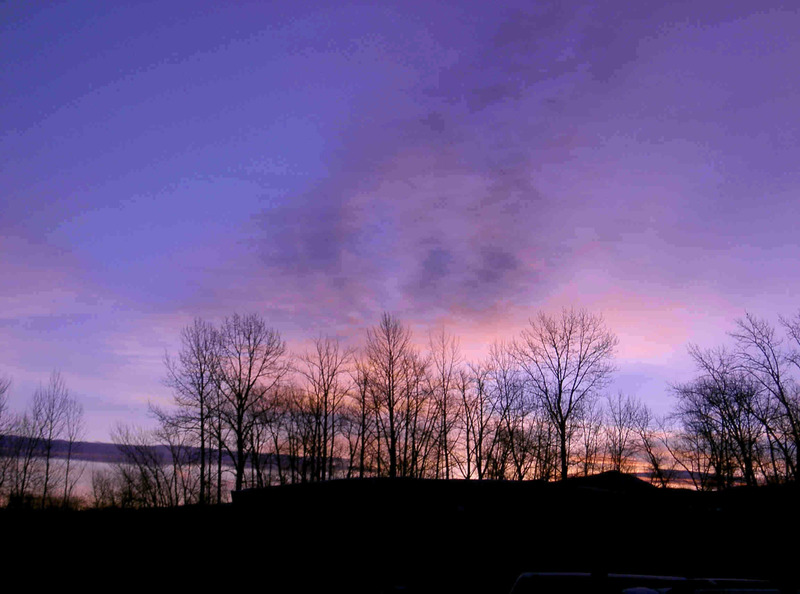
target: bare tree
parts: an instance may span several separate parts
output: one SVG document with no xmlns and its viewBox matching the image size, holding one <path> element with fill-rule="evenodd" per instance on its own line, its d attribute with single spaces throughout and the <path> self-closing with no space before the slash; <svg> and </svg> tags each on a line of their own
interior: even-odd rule
<svg viewBox="0 0 800 594">
<path fill-rule="evenodd" d="M 260 422 L 265 427 L 272 452 L 272 462 L 267 469 L 270 474 L 274 465 L 277 472 L 279 484 L 285 484 L 290 481 L 295 481 L 293 474 L 287 474 L 287 460 L 289 469 L 293 473 L 294 463 L 290 458 L 295 452 L 293 432 L 295 404 L 297 400 L 297 388 L 290 384 L 284 384 L 277 387 L 268 407 L 261 407 L 262 418 Z M 267 482 L 272 483 L 271 473 Z"/>
<path fill-rule="evenodd" d="M 462 474 L 469 480 L 474 474 L 479 481 L 485 478 L 492 455 L 497 422 L 495 414 L 497 403 L 490 395 L 490 370 L 486 364 L 469 365 L 468 370 L 461 369 L 457 378 L 457 389 L 460 395 L 462 411 L 460 416 L 463 424 L 464 448 L 465 453 Z"/>
<path fill-rule="evenodd" d="M 0 435 L 5 433 L 7 420 L 7 402 L 8 394 L 11 384 L 11 378 L 9 377 L 0 376 Z"/>
<path fill-rule="evenodd" d="M 760 417 L 769 436 L 773 456 L 780 455 L 783 461 L 787 478 L 796 479 L 800 474 L 800 389 L 796 378 L 792 377 L 791 372 L 800 370 L 800 352 L 797 348 L 785 347 L 784 340 L 776 335 L 775 328 L 765 321 L 748 313 L 745 318 L 737 321 L 737 330 L 730 335 L 736 340 L 736 356 L 739 367 L 763 389 L 768 400 L 760 409 Z M 800 313 L 795 320 L 781 319 L 790 340 L 800 348 Z"/>
<path fill-rule="evenodd" d="M 52 473 L 53 461 L 53 450 L 55 443 L 66 431 L 68 416 L 72 407 L 72 401 L 63 379 L 59 372 L 53 372 L 46 386 L 40 386 L 35 392 L 33 397 L 31 418 L 39 425 L 35 430 L 40 433 L 41 455 L 44 462 L 44 470 L 41 501 L 42 507 L 47 505 L 50 488 L 56 478 Z"/>
<path fill-rule="evenodd" d="M 9 415 L 5 407 L 6 395 L 10 382 L 6 380 L 0 381 L 0 488 L 8 499 L 15 504 L 46 506 L 56 501 L 55 490 L 60 485 L 64 485 L 64 490 L 59 491 L 61 504 L 66 505 L 73 486 L 79 475 L 71 463 L 75 445 L 81 434 L 82 408 L 69 392 L 60 373 L 52 372 L 47 384 L 38 386 L 27 410 L 19 415 Z M 66 440 L 66 451 L 62 451 L 60 440 Z"/>
<path fill-rule="evenodd" d="M 533 393 L 557 431 L 559 441 L 560 471 L 562 479 L 567 478 L 570 458 L 569 443 L 574 430 L 574 420 L 584 401 L 601 391 L 607 384 L 613 370 L 612 359 L 619 339 L 605 327 L 602 316 L 591 314 L 583 310 L 564 309 L 558 318 L 540 313 L 522 333 L 515 349 L 516 356 L 529 381 Z"/>
<path fill-rule="evenodd" d="M 508 477 L 523 481 L 534 462 L 536 441 L 529 439 L 530 430 L 537 425 L 535 404 L 526 392 L 523 378 L 513 352 L 513 346 L 498 341 L 491 346 L 489 356 L 489 377 L 494 407 L 499 416 L 496 433 L 494 437 L 495 447 L 493 452 L 494 478 L 507 478 L 506 466 L 510 463 L 512 467 Z"/>
<path fill-rule="evenodd" d="M 604 428 L 606 439 L 606 446 L 610 461 L 610 469 L 620 472 L 629 472 L 632 467 L 633 459 L 638 450 L 639 443 L 636 437 L 637 422 L 640 412 L 640 402 L 631 396 L 624 396 L 620 393 L 613 397 L 607 397 L 607 407 Z"/>
<path fill-rule="evenodd" d="M 94 471 L 92 477 L 92 486 L 95 505 L 99 507 L 110 506 L 139 508 L 144 507 L 170 507 L 197 503 L 199 498 L 199 468 L 196 449 L 193 444 L 192 436 L 181 427 L 170 422 L 175 417 L 167 416 L 157 429 L 149 431 L 119 423 L 112 431 L 111 436 L 122 459 L 109 471 Z"/>
<path fill-rule="evenodd" d="M 380 447 L 381 443 L 385 446 L 388 459 L 388 477 L 398 477 L 398 453 L 403 433 L 403 412 L 407 405 L 408 391 L 406 368 L 412 350 L 410 329 L 388 313 L 384 313 L 378 326 L 367 330 L 367 341 L 364 358 L 369 370 L 369 385 L 373 398 L 373 408 L 377 430 L 379 451 L 377 462 L 381 464 Z"/>
<path fill-rule="evenodd" d="M 173 401 L 178 409 L 169 423 L 187 432 L 195 438 L 199 451 L 199 504 L 205 504 L 210 498 L 211 493 L 210 466 L 210 445 L 213 418 L 218 412 L 215 407 L 218 402 L 217 393 L 217 373 L 219 365 L 219 335 L 212 325 L 202 319 L 196 318 L 192 325 L 184 328 L 181 333 L 181 349 L 176 360 L 165 355 L 167 374 L 165 382 L 173 391 Z"/>
<path fill-rule="evenodd" d="M 122 496 L 124 489 L 119 476 L 115 469 L 104 468 L 93 470 L 91 476 L 92 498 L 92 506 L 96 508 L 117 507 L 122 507 Z"/>
<path fill-rule="evenodd" d="M 656 419 L 649 407 L 642 403 L 635 420 L 635 429 L 639 439 L 641 449 L 650 472 L 651 482 L 665 489 L 675 477 L 674 464 L 669 464 L 668 449 L 664 446 L 665 434 L 664 423 Z"/>
<path fill-rule="evenodd" d="M 695 458 L 707 458 L 707 464 L 697 464 L 698 468 L 708 467 L 711 474 L 698 480 L 705 488 L 729 487 L 741 481 L 749 485 L 755 485 L 760 471 L 764 427 L 756 412 L 759 408 L 760 387 L 751 374 L 744 372 L 738 364 L 738 356 L 723 349 L 703 351 L 695 346 L 690 346 L 690 352 L 700 372 L 697 378 L 687 383 L 678 385 L 673 388 L 678 401 L 674 415 L 681 427 L 683 442 L 692 444 L 691 450 Z"/>
<path fill-rule="evenodd" d="M 579 463 L 582 468 L 582 475 L 587 476 L 594 473 L 599 465 L 599 459 L 603 444 L 604 422 L 603 410 L 597 398 L 592 398 L 585 401 L 577 420 L 580 448 Z"/>
<path fill-rule="evenodd" d="M 11 384 L 11 377 L 0 376 L 0 504 L 2 504 L 5 495 L 7 483 L 11 475 L 12 459 L 11 455 L 10 430 L 12 426 L 12 419 L 8 409 L 8 394 Z"/>
<path fill-rule="evenodd" d="M 119 490 L 115 497 L 121 507 L 168 507 L 177 505 L 179 501 L 173 488 L 174 482 L 170 472 L 171 467 L 166 448 L 157 444 L 152 433 L 119 423 L 111 432 L 111 437 L 124 460 L 115 466 L 115 477 L 112 482 Z"/>
<path fill-rule="evenodd" d="M 375 416 L 371 408 L 374 400 L 371 396 L 371 374 L 367 360 L 357 357 L 351 376 L 351 380 L 354 387 L 352 394 L 352 403 L 349 408 L 355 429 L 351 448 L 353 452 L 354 464 L 357 457 L 358 478 L 364 478 L 368 465 L 372 466 L 367 457 L 370 452 L 374 451 L 374 445 L 376 438 L 376 431 L 372 422 Z"/>
<path fill-rule="evenodd" d="M 437 438 L 441 424 L 439 420 L 439 408 L 434 400 L 430 375 L 430 358 L 424 358 L 412 350 L 404 360 L 403 375 L 405 389 L 399 424 L 402 437 L 402 443 L 399 456 L 400 476 L 428 478 L 441 476 L 442 458 Z"/>
<path fill-rule="evenodd" d="M 430 389 L 435 403 L 438 426 L 436 430 L 436 476 L 449 479 L 451 475 L 451 468 L 454 464 L 454 447 L 460 436 L 452 434 L 458 429 L 459 410 L 456 389 L 456 383 L 458 376 L 458 369 L 462 361 L 458 340 L 441 329 L 440 332 L 429 334 L 430 364 Z"/>
<path fill-rule="evenodd" d="M 305 383 L 305 392 L 310 414 L 313 420 L 312 444 L 310 450 L 303 453 L 313 461 L 313 476 L 315 480 L 324 480 L 331 477 L 333 469 L 338 416 L 349 388 L 347 380 L 352 358 L 352 351 L 341 347 L 337 339 L 319 337 L 314 340 L 312 349 L 297 358 L 296 370 Z"/>
<path fill-rule="evenodd" d="M 9 426 L 9 434 L 7 454 L 9 458 L 7 489 L 9 504 L 20 505 L 29 505 L 33 503 L 33 499 L 40 490 L 43 483 L 44 470 L 42 457 L 40 456 L 41 440 L 41 419 L 33 414 L 33 411 L 27 410 L 25 412 L 14 417 Z"/>
<path fill-rule="evenodd" d="M 66 404 L 63 438 L 66 442 L 66 449 L 64 465 L 64 485 L 62 501 L 62 507 L 69 507 L 75 487 L 85 470 L 85 464 L 74 465 L 73 459 L 77 443 L 83 438 L 84 432 L 83 409 L 82 405 L 71 397 Z"/>
<path fill-rule="evenodd" d="M 315 423 L 305 393 L 295 385 L 290 385 L 283 392 L 281 402 L 283 407 L 281 412 L 284 419 L 285 435 L 284 437 L 289 469 L 289 477 L 292 482 L 308 482 L 313 479 L 312 474 L 312 468 L 313 460 L 304 453 L 313 449 Z"/>
<path fill-rule="evenodd" d="M 211 459 L 209 460 L 208 495 L 209 501 L 213 500 L 217 503 L 222 503 L 225 499 L 223 486 L 226 482 L 224 476 L 228 472 L 225 466 L 225 446 L 227 442 L 230 430 L 224 421 L 222 413 L 225 400 L 220 389 L 221 382 L 216 375 L 216 386 L 210 393 L 209 410 L 211 414 L 209 420 L 209 442 L 211 450 L 209 452 Z M 213 475 L 211 471 L 212 465 L 214 470 Z"/>
<path fill-rule="evenodd" d="M 272 458 L 268 452 L 272 444 L 271 426 L 281 413 L 277 410 L 280 401 L 274 391 L 270 398 L 261 399 L 248 414 L 252 417 L 252 429 L 249 436 L 250 442 L 248 447 L 251 453 L 250 460 L 250 485 L 257 487 L 263 487 L 271 484 Z"/>
<path fill-rule="evenodd" d="M 272 392 L 289 369 L 285 360 L 286 347 L 277 330 L 268 327 L 263 319 L 255 314 L 243 316 L 236 314 L 231 318 L 226 318 L 220 330 L 218 386 L 222 399 L 220 414 L 224 424 L 229 430 L 233 444 L 226 441 L 224 445 L 233 459 L 235 474 L 235 490 L 241 490 L 244 484 L 248 458 L 251 453 L 249 447 L 252 429 L 257 416 L 252 414 L 262 400 Z"/>
</svg>

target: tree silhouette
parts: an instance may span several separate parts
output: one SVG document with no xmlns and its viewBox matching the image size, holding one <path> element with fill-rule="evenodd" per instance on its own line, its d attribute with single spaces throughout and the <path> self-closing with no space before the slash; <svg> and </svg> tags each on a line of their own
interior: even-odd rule
<svg viewBox="0 0 800 594">
<path fill-rule="evenodd" d="M 320 337 L 314 340 L 311 349 L 297 358 L 295 369 L 305 384 L 305 398 L 313 424 L 311 448 L 303 453 L 313 461 L 312 475 L 315 480 L 324 480 L 332 476 L 337 432 L 337 423 L 349 386 L 347 382 L 349 368 L 351 364 L 352 352 L 342 347 L 336 339 Z"/>
<path fill-rule="evenodd" d="M 786 478 L 796 479 L 800 474 L 800 390 L 791 370 L 800 371 L 800 313 L 795 321 L 782 319 L 782 323 L 794 348 L 784 346 L 784 340 L 777 335 L 774 326 L 748 313 L 744 319 L 737 320 L 737 330 L 731 333 L 736 342 L 736 360 L 739 366 L 763 391 L 764 399 L 756 412 L 764 425 L 770 439 L 770 449 L 784 461 Z M 780 472 L 776 465 L 775 471 Z"/>
<path fill-rule="evenodd" d="M 211 439 L 213 417 L 220 413 L 216 408 L 217 403 L 218 375 L 220 360 L 219 336 L 214 326 L 197 317 L 192 324 L 181 330 L 181 349 L 176 359 L 165 356 L 167 375 L 165 382 L 173 391 L 173 402 L 177 410 L 169 414 L 163 411 L 156 411 L 162 418 L 162 423 L 169 423 L 193 436 L 199 448 L 199 503 L 204 505 L 210 498 L 211 492 L 209 448 Z"/>
<path fill-rule="evenodd" d="M 243 487 L 249 454 L 259 455 L 249 450 L 253 426 L 258 417 L 254 413 L 287 373 L 288 366 L 285 360 L 286 347 L 277 330 L 268 327 L 263 319 L 255 314 L 243 316 L 236 314 L 230 318 L 226 318 L 219 332 L 219 341 L 220 356 L 218 382 L 222 403 L 220 415 L 224 425 L 229 429 L 232 442 L 226 441 L 225 446 L 234 461 L 235 487 L 238 491 Z"/>
<path fill-rule="evenodd" d="M 559 442 L 560 474 L 562 479 L 567 478 L 570 458 L 569 444 L 574 428 L 574 421 L 584 402 L 602 390 L 607 384 L 613 369 L 612 360 L 618 341 L 614 334 L 607 330 L 601 316 L 591 314 L 583 310 L 563 309 L 559 317 L 552 317 L 542 313 L 530 321 L 516 345 L 515 354 L 529 381 L 530 388 L 556 430 Z"/>
<path fill-rule="evenodd" d="M 404 428 L 404 420 L 403 413 L 408 405 L 409 392 L 412 388 L 409 383 L 409 367 L 413 353 L 410 329 L 388 313 L 384 313 L 378 326 L 367 330 L 367 343 L 365 349 L 365 360 L 369 369 L 369 383 L 374 405 L 373 409 L 378 433 L 379 449 L 382 442 L 385 447 L 388 458 L 388 477 L 398 477 L 398 455 Z M 382 462 L 378 453 L 378 466 Z"/>
</svg>

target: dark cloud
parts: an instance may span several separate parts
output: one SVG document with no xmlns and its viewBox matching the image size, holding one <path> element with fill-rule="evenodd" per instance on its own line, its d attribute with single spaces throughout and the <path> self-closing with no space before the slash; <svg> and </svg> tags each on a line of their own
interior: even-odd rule
<svg viewBox="0 0 800 594">
<path fill-rule="evenodd" d="M 481 285 L 489 285 L 501 283 L 507 275 L 511 274 L 518 270 L 519 266 L 519 262 L 516 255 L 508 251 L 494 247 L 486 247 L 481 250 L 480 254 L 481 258 L 481 262 L 480 266 L 476 272 L 476 280 Z"/>
<path fill-rule="evenodd" d="M 343 218 L 341 201 L 334 196 L 329 198 L 314 193 L 309 196 L 299 197 L 259 215 L 258 220 L 266 235 L 262 244 L 263 255 L 268 264 L 284 268 L 292 268 L 300 275 L 322 271 L 335 271 L 341 264 L 341 253 L 348 238 L 342 234 Z"/>
<path fill-rule="evenodd" d="M 452 271 L 454 260 L 451 251 L 437 247 L 428 251 L 421 263 L 420 286 L 431 285 L 436 284 L 447 277 Z"/>
<path fill-rule="evenodd" d="M 445 117 L 439 111 L 433 111 L 419 121 L 434 132 L 441 133 L 445 131 L 447 125 Z"/>
<path fill-rule="evenodd" d="M 266 266 L 287 283 L 307 284 L 310 278 L 322 279 L 337 299 L 363 299 L 365 289 L 375 303 L 390 303 L 392 291 L 412 310 L 456 307 L 476 312 L 492 307 L 497 300 L 524 300 L 547 289 L 538 276 L 533 284 L 531 267 L 520 266 L 522 261 L 555 261 L 564 249 L 552 241 L 554 213 L 570 206 L 552 203 L 541 195 L 531 170 L 537 151 L 551 152 L 563 134 L 550 119 L 552 110 L 589 80 L 582 74 L 584 33 L 593 15 L 583 4 L 569 9 L 555 2 L 535 10 L 506 10 L 478 23 L 465 23 L 464 45 L 458 47 L 457 60 L 425 64 L 419 80 L 435 80 L 437 84 L 404 89 L 377 89 L 381 101 L 362 101 L 339 143 L 342 149 L 332 156 L 329 176 L 300 196 L 289 196 L 259 217 L 263 230 L 261 249 Z"/>
</svg>

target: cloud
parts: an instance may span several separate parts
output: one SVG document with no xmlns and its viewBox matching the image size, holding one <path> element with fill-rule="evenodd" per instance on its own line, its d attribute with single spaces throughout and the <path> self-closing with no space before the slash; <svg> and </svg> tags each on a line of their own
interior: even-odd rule
<svg viewBox="0 0 800 594">
<path fill-rule="evenodd" d="M 501 11 L 497 17 L 456 23 L 449 52 L 441 51 L 432 63 L 414 64 L 419 85 L 369 89 L 340 139 L 327 176 L 302 193 L 289 196 L 260 215 L 259 250 L 267 275 L 294 297 L 296 306 L 312 311 L 318 297 L 332 304 L 348 303 L 373 316 L 383 309 L 397 309 L 416 317 L 438 318 L 453 310 L 474 316 L 486 315 L 498 307 L 530 307 L 542 302 L 570 276 L 589 269 L 618 275 L 617 281 L 667 286 L 706 276 L 715 246 L 725 250 L 725 210 L 709 220 L 720 187 L 731 170 L 719 161 L 726 135 L 718 135 L 710 146 L 693 137 L 703 131 L 684 121 L 681 136 L 654 109 L 663 90 L 649 72 L 668 74 L 677 67 L 675 45 L 691 38 L 692 58 L 679 63 L 683 69 L 715 62 L 715 39 L 726 26 L 752 31 L 734 20 L 743 14 L 739 8 L 721 16 L 685 6 L 671 11 L 629 10 L 614 5 L 572 4 L 566 7 L 554 3 L 543 8 Z M 706 261 L 684 261 L 685 249 L 706 249 Z M 392 47 L 382 47 L 383 56 L 392 58 Z M 672 128 L 673 136 L 656 138 Z M 688 85 L 705 84 L 690 77 Z"/>
</svg>

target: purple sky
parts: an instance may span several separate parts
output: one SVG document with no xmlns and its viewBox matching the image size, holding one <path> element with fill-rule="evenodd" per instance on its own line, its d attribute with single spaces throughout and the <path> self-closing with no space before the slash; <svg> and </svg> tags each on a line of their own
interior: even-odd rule
<svg viewBox="0 0 800 594">
<path fill-rule="evenodd" d="M 573 304 L 602 314 L 620 338 L 616 389 L 636 395 L 663 412 L 670 407 L 668 382 L 685 381 L 693 374 L 686 343 L 715 346 L 747 310 L 771 320 L 797 312 L 800 291 L 798 225 L 800 178 L 800 13 L 795 2 L 637 2 L 469 3 L 389 3 L 193 2 L 13 2 L 0 5 L 0 61 L 0 374 L 13 377 L 12 398 L 19 409 L 54 368 L 84 404 L 89 439 L 105 440 L 115 420 L 147 424 L 147 400 L 165 402 L 163 353 L 176 351 L 180 328 L 199 315 L 215 322 L 234 312 L 259 312 L 296 347 L 322 332 L 359 339 L 385 309 L 412 323 L 422 343 L 427 329 L 442 325 L 461 337 L 464 354 L 479 357 L 492 340 L 513 338 L 529 316 Z"/>
</svg>

